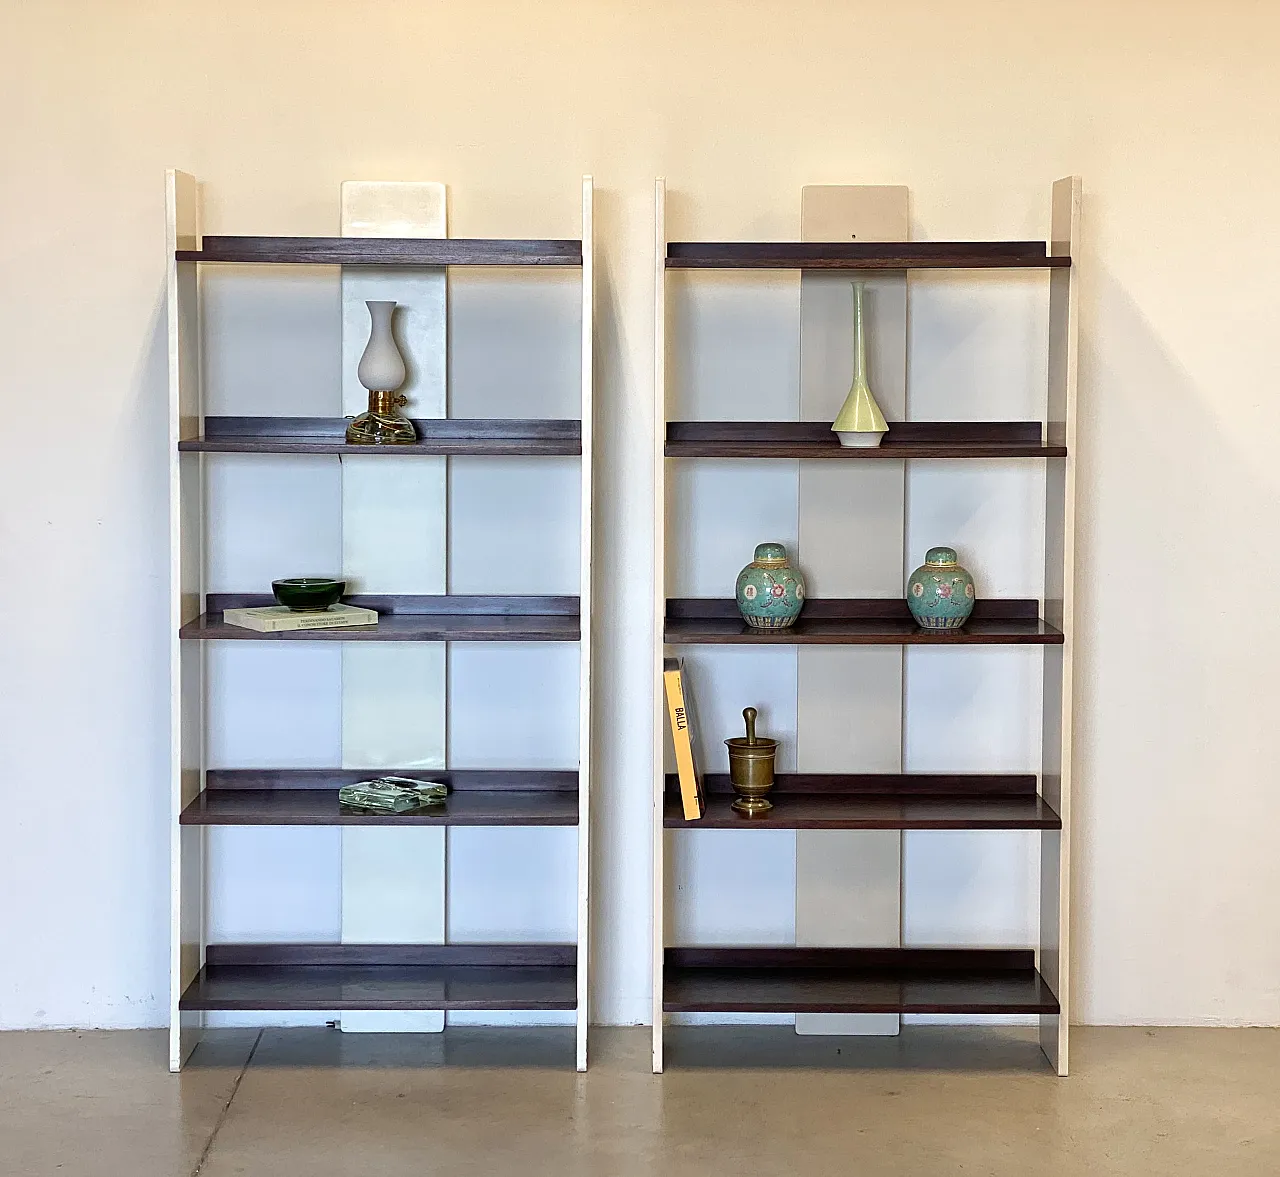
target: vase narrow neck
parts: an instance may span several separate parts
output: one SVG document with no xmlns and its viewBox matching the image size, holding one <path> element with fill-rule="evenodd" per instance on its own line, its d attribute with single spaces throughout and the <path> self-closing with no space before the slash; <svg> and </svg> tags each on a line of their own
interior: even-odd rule
<svg viewBox="0 0 1280 1177">
<path fill-rule="evenodd" d="M 854 385 L 866 383 L 866 358 L 864 324 L 864 283 L 853 283 L 854 303 L 854 336 L 853 379 Z"/>
</svg>

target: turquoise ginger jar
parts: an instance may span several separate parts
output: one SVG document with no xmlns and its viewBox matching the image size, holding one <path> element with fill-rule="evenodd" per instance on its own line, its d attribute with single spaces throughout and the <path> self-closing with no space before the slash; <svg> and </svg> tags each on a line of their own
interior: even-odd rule
<svg viewBox="0 0 1280 1177">
<path fill-rule="evenodd" d="M 952 630 L 963 626 L 971 613 L 975 602 L 975 587 L 972 575 L 958 563 L 956 550 L 948 547 L 936 547 L 927 551 L 924 565 L 914 570 L 907 583 L 907 603 L 911 613 L 921 627 L 930 630 Z"/>
<path fill-rule="evenodd" d="M 736 600 L 743 618 L 749 626 L 762 629 L 779 629 L 791 626 L 800 614 L 805 598 L 804 577 L 790 564 L 785 546 L 779 542 L 761 543 L 756 547 L 754 560 L 741 571 L 736 581 Z"/>
</svg>

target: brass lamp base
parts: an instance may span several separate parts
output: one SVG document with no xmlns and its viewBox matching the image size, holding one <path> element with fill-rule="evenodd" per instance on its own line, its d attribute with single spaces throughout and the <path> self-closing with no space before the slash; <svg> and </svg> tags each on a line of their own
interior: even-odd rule
<svg viewBox="0 0 1280 1177">
<path fill-rule="evenodd" d="M 371 390 L 369 396 L 369 410 L 355 417 L 347 427 L 345 437 L 346 443 L 354 445 L 405 445 L 417 443 L 418 436 L 412 423 L 398 412 L 399 407 L 407 404 L 407 398 L 392 392 Z"/>
</svg>

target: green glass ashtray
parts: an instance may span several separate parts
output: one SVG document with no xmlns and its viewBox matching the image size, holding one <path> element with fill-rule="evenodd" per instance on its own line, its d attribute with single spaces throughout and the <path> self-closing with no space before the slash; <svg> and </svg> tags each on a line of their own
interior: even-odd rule
<svg viewBox="0 0 1280 1177">
<path fill-rule="evenodd" d="M 444 783 L 397 776 L 384 776 L 343 786 L 338 790 L 341 807 L 366 813 L 397 814 L 445 803 L 449 787 Z"/>
<path fill-rule="evenodd" d="M 296 577 L 272 581 L 273 593 L 277 602 L 295 612 L 311 612 L 324 611 L 339 601 L 346 587 L 346 581 L 317 577 Z"/>
</svg>

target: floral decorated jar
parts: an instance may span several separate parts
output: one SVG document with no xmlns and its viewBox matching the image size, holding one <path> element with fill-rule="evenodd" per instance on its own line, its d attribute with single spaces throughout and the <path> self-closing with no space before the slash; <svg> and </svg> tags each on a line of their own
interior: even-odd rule
<svg viewBox="0 0 1280 1177">
<path fill-rule="evenodd" d="M 926 552 L 925 564 L 911 574 L 907 584 L 907 604 L 913 616 L 922 628 L 933 630 L 946 630 L 960 628 L 969 617 L 975 603 L 975 587 L 972 575 L 958 563 L 955 550 L 948 547 L 935 547 Z"/>
<path fill-rule="evenodd" d="M 756 547 L 754 560 L 741 571 L 736 581 L 736 598 L 739 609 L 748 626 L 764 629 L 777 629 L 789 627 L 795 622 L 804 604 L 805 588 L 803 576 L 789 562 L 785 546 L 780 543 L 761 543 Z"/>
</svg>

